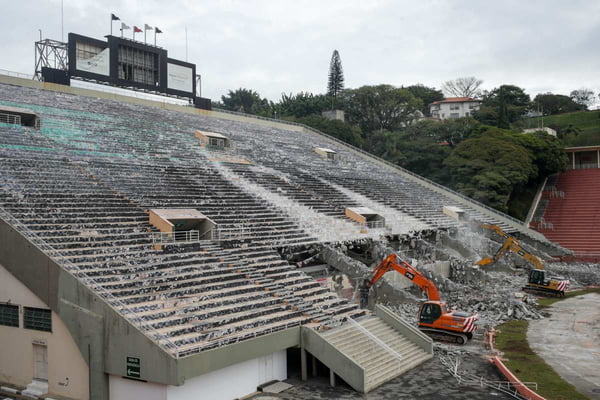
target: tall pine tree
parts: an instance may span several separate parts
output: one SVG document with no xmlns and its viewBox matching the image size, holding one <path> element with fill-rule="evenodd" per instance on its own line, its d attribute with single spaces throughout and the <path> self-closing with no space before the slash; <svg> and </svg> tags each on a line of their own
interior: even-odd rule
<svg viewBox="0 0 600 400">
<path fill-rule="evenodd" d="M 329 70 L 328 79 L 327 95 L 337 98 L 338 94 L 344 89 L 344 79 L 342 66 L 340 56 L 337 50 L 334 50 L 331 58 Z"/>
</svg>

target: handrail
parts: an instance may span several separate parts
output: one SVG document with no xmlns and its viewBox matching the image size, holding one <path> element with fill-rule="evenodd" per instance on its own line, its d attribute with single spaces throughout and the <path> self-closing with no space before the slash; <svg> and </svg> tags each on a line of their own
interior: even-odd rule
<svg viewBox="0 0 600 400">
<path fill-rule="evenodd" d="M 373 342 L 381 347 L 396 358 L 398 361 L 402 361 L 402 355 L 390 347 L 380 339 L 369 331 L 364 327 L 350 317 L 346 319 L 351 325 L 356 328 L 368 337 Z"/>
<path fill-rule="evenodd" d="M 74 277 L 96 293 L 116 311 L 126 316 L 129 322 L 130 322 L 146 335 L 153 337 L 156 344 L 171 354 L 176 358 L 180 357 L 178 346 L 174 343 L 166 336 L 151 326 L 134 312 L 128 309 L 126 304 L 117 298 L 93 278 L 88 275 L 77 266 L 67 259 L 56 249 L 15 218 L 2 207 L 0 205 L 0 218 L 20 233 L 54 262 L 58 265 L 61 266 Z"/>
</svg>

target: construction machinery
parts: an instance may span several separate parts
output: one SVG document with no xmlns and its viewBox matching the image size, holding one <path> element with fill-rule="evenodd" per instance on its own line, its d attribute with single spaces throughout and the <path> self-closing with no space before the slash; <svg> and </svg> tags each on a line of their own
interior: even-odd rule
<svg viewBox="0 0 600 400">
<path fill-rule="evenodd" d="M 379 281 L 387 271 L 394 270 L 409 279 L 427 295 L 428 300 L 421 305 L 419 312 L 419 328 L 434 339 L 464 344 L 470 339 L 477 328 L 476 322 L 478 318 L 477 314 L 471 314 L 448 309 L 446 303 L 440 300 L 440 294 L 435 284 L 407 262 L 401 259 L 395 254 L 390 254 L 374 269 L 372 277 L 364 282 L 363 286 L 369 288 Z"/>
<path fill-rule="evenodd" d="M 476 265 L 483 266 L 492 264 L 499 260 L 503 255 L 510 251 L 520 256 L 530 263 L 534 268 L 529 272 L 528 283 L 523 288 L 523 290 L 533 292 L 558 296 L 564 296 L 564 292 L 568 289 L 569 284 L 569 280 L 561 278 L 546 278 L 544 266 L 540 258 L 530 253 L 523 249 L 516 238 L 504 232 L 501 228 L 496 225 L 487 225 L 485 224 L 480 227 L 494 231 L 500 236 L 505 238 L 505 242 L 492 257 L 485 258 L 477 262 Z"/>
</svg>

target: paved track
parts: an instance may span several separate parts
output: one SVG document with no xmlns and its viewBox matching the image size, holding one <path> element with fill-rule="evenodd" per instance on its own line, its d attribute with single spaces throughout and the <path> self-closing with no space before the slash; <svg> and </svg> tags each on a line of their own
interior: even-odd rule
<svg viewBox="0 0 600 400">
<path fill-rule="evenodd" d="M 583 394 L 593 399 L 600 399 L 600 293 L 591 293 L 554 303 L 548 310 L 552 316 L 539 320 L 530 321 L 527 337 L 531 347 L 564 379 L 572 384 Z"/>
</svg>

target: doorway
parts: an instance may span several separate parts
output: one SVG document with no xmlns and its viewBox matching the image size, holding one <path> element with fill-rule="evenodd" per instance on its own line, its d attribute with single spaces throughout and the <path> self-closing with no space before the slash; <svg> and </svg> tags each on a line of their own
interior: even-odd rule
<svg viewBox="0 0 600 400">
<path fill-rule="evenodd" d="M 37 380 L 48 381 L 48 370 L 47 345 L 33 344 L 33 352 L 34 370 L 34 374 L 33 378 Z"/>
</svg>

